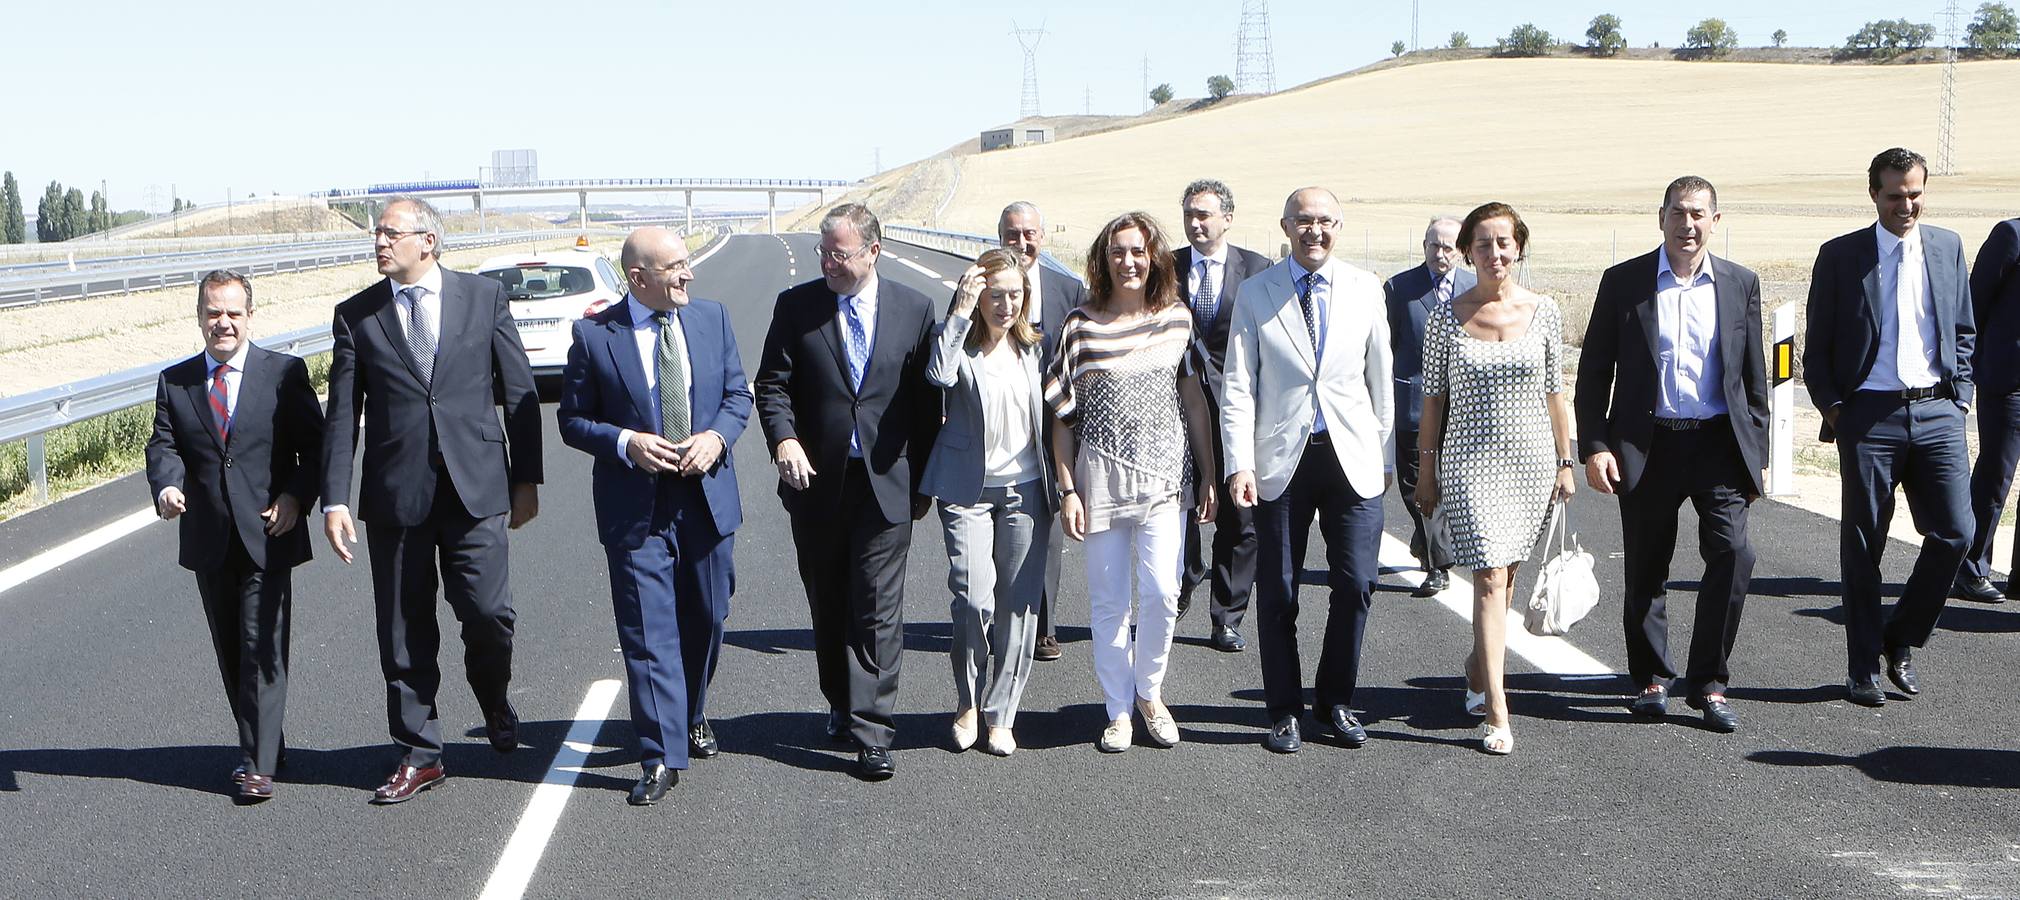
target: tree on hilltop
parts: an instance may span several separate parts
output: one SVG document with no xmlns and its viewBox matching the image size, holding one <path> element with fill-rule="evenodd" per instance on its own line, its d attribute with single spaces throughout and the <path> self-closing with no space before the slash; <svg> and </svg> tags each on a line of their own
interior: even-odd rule
<svg viewBox="0 0 2020 900">
<path fill-rule="evenodd" d="M 1215 101 L 1221 100 L 1233 93 L 1236 83 L 1227 75 L 1214 75 L 1207 80 L 1207 90 L 1210 98 Z"/>
<path fill-rule="evenodd" d="M 1720 18 L 1706 18 L 1687 31 L 1682 48 L 1692 54 L 1713 58 L 1725 57 L 1738 43 L 1737 33 Z"/>
<path fill-rule="evenodd" d="M 1992 53 L 2003 54 L 2012 51 L 2020 42 L 2020 17 L 2016 17 L 2015 10 L 2004 2 L 1988 2 L 1981 4 L 1974 19 L 1967 28 L 1967 46 Z"/>
<path fill-rule="evenodd" d="M 1602 14 L 1593 18 L 1586 32 L 1588 40 L 1587 46 L 1592 55 L 1602 57 L 1612 57 L 1625 47 L 1626 42 L 1620 30 L 1621 21 L 1617 16 L 1610 14 Z"/>
<path fill-rule="evenodd" d="M 1779 48 L 1783 47 L 1787 44 L 1788 36 L 1785 29 L 1778 29 L 1771 35 L 1772 46 Z"/>
<path fill-rule="evenodd" d="M 18 182 L 10 170 L 4 173 L 4 181 L 0 181 L 0 241 L 9 244 L 26 243 L 26 231 L 24 210 Z"/>
<path fill-rule="evenodd" d="M 1399 57 L 1407 50 L 1406 43 L 1401 40 L 1395 40 L 1390 47 L 1392 56 Z"/>
<path fill-rule="evenodd" d="M 1150 91 L 1149 98 L 1154 104 L 1161 105 L 1174 99 L 1175 93 L 1170 83 L 1161 83 Z"/>
<path fill-rule="evenodd" d="M 1451 32 L 1448 43 L 1448 47 L 1452 49 L 1465 49 L 1470 48 L 1470 37 L 1466 32 L 1460 31 Z"/>
<path fill-rule="evenodd" d="M 1904 19 L 1868 21 L 1859 31 L 1848 37 L 1841 51 L 1842 56 L 1864 56 L 1878 59 L 1891 58 L 1926 46 L 1934 38 L 1935 30 L 1932 25 L 1912 23 Z"/>
<path fill-rule="evenodd" d="M 1497 40 L 1496 55 L 1510 57 L 1538 57 L 1547 55 L 1551 46 L 1555 43 L 1550 33 L 1529 22 L 1514 27 L 1508 35 Z"/>
</svg>

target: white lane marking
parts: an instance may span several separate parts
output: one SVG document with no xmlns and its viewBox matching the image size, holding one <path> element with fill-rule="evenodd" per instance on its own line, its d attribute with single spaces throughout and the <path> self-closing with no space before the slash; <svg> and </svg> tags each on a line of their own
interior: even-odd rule
<svg viewBox="0 0 2020 900">
<path fill-rule="evenodd" d="M 70 562 L 77 560 L 160 519 L 152 508 L 144 508 L 119 518 L 86 534 L 36 555 L 29 559 L 0 571 L 0 594 Z"/>
<path fill-rule="evenodd" d="M 741 235 L 732 235 L 719 242 L 718 242 L 699 257 L 690 260 L 690 268 L 698 267 L 704 262 L 718 252 L 732 240 Z"/>
<path fill-rule="evenodd" d="M 1560 637 L 1541 637 L 1531 634 L 1523 627 L 1520 614 L 1511 610 L 1506 630 L 1506 649 L 1515 653 L 1544 673 L 1576 677 L 1600 677 L 1614 674 L 1614 670 Z M 1405 542 L 1384 531 L 1379 561 L 1386 567 L 1392 566 L 1406 570 L 1405 580 L 1414 586 L 1422 582 L 1422 574 L 1415 568 L 1416 562 Z M 1472 620 L 1472 588 L 1469 577 L 1456 573 L 1448 588 L 1436 596 L 1438 602 L 1470 624 Z"/>
<path fill-rule="evenodd" d="M 796 277 L 796 268 L 789 266 L 788 273 L 788 277 Z"/>
<path fill-rule="evenodd" d="M 903 258 L 893 257 L 896 262 L 900 264 L 908 267 L 932 279 L 939 280 L 943 277 L 940 274 L 917 263 Z"/>
<path fill-rule="evenodd" d="M 514 900 L 523 896 L 589 754 L 594 748 L 592 742 L 604 722 L 621 686 L 617 679 L 603 679 L 591 685 L 541 785 L 537 788 L 480 896 L 480 900 Z"/>
<path fill-rule="evenodd" d="M 953 289 L 957 287 L 957 283 L 951 280 L 942 279 L 941 283 L 948 289 Z"/>
</svg>

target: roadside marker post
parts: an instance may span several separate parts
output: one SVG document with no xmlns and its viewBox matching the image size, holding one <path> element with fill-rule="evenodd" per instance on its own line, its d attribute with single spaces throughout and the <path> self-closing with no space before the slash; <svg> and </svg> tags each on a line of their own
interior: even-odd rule
<svg viewBox="0 0 2020 900">
<path fill-rule="evenodd" d="M 1770 397 L 1770 455 L 1767 489 L 1769 496 L 1790 496 L 1796 493 L 1793 477 L 1793 421 L 1796 398 L 1793 377 L 1794 351 L 1794 304 L 1789 302 L 1775 309 L 1773 315 L 1773 333 L 1775 338 L 1768 362 L 1772 385 Z"/>
</svg>

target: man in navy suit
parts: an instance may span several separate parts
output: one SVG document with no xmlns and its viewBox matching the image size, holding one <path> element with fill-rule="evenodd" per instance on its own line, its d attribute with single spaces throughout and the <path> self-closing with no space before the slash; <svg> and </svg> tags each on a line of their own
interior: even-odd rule
<svg viewBox="0 0 2020 900">
<path fill-rule="evenodd" d="M 1830 240 L 1819 249 L 1807 301 L 1807 337 L 1803 358 L 1806 387 L 1824 419 L 1820 439 L 1838 443 L 1843 493 L 1840 556 L 1848 649 L 1848 697 L 1857 704 L 1880 707 L 1887 699 L 1878 682 L 1881 656 L 1890 680 L 1908 696 L 1921 692 L 1911 656 L 1931 635 L 1974 532 L 1966 487 L 1970 471 L 1963 418 L 1973 398 L 1972 361 L 1976 324 L 1961 240 L 1955 232 L 1920 224 L 1927 169 L 1923 156 L 1895 147 L 1878 154 L 1869 165 L 1869 192 L 1879 216 L 1876 224 Z M 1879 567 L 1897 487 L 1904 488 L 1924 540 L 1916 564 L 1890 616 L 1883 616 Z"/>
<path fill-rule="evenodd" d="M 827 732 L 832 740 L 853 742 L 858 752 L 855 774 L 869 781 L 893 776 L 894 709 L 902 650 L 904 580 L 912 523 L 931 508 L 917 488 L 939 425 L 943 400 L 923 376 L 932 343 L 933 305 L 923 294 L 877 277 L 875 266 L 881 252 L 881 225 L 865 206 L 848 202 L 832 209 L 822 218 L 816 251 L 823 278 L 787 289 L 777 299 L 755 382 L 756 407 L 779 474 L 778 494 L 790 517 L 800 576 L 808 598 L 821 690 L 830 708 Z"/>
<path fill-rule="evenodd" d="M 999 216 L 998 235 L 1002 246 L 1019 252 L 1033 292 L 1026 308 L 1041 337 L 1041 371 L 1049 370 L 1066 315 L 1086 301 L 1086 287 L 1079 279 L 1041 264 L 1045 231 L 1039 208 L 1027 201 L 1016 201 L 1006 206 Z M 1061 657 L 1054 614 L 1062 563 L 1068 542 L 1061 538 L 1056 520 L 1047 553 L 1043 592 L 1038 608 L 1038 629 L 1033 654 L 1035 660 L 1052 661 Z M 1040 445 L 1049 448 L 1050 416 L 1044 418 L 1048 436 Z"/>
<path fill-rule="evenodd" d="M 1218 422 L 1224 361 L 1240 283 L 1270 268 L 1271 262 L 1261 254 L 1231 244 L 1225 236 L 1233 221 L 1234 199 L 1228 186 L 1218 180 L 1202 179 L 1187 185 L 1180 198 L 1188 245 L 1173 251 L 1174 271 L 1182 273 L 1183 299 L 1194 314 L 1194 357 L 1201 362 L 1213 421 Z M 1258 541 L 1253 509 L 1233 502 L 1224 484 L 1219 484 L 1210 566 L 1202 557 L 1203 544 L 1199 524 L 1187 519 L 1183 569 L 1178 607 L 1181 617 L 1189 610 L 1193 590 L 1210 576 L 1211 606 L 1211 647 L 1230 653 L 1244 651 L 1246 644 L 1239 631 L 1255 585 Z M 1226 452 L 1215 428 L 1215 472 L 1225 472 Z"/>
<path fill-rule="evenodd" d="M 147 478 L 160 517 L 179 521 L 179 563 L 195 573 L 231 711 L 237 723 L 241 758 L 233 774 L 241 803 L 269 800 L 284 748 L 282 725 L 287 684 L 292 568 L 311 558 L 308 529 L 300 527 L 302 514 L 317 498 L 322 421 L 304 361 L 252 345 L 249 334 L 253 305 L 250 281 L 239 273 L 219 270 L 205 274 L 198 283 L 198 323 L 205 337 L 206 351 L 163 370 L 158 381 L 154 430 L 146 448 Z"/>
<path fill-rule="evenodd" d="M 396 198 L 388 202 L 373 232 L 376 268 L 386 277 L 339 304 L 335 311 L 323 461 L 324 532 L 338 558 L 350 564 L 357 533 L 349 503 L 361 414 L 364 446 L 356 520 L 366 523 L 382 673 L 386 681 L 390 736 L 404 752 L 373 803 L 402 803 L 445 778 L 436 694 L 440 684 L 437 586 L 462 625 L 466 675 L 483 713 L 489 742 L 500 753 L 517 749 L 518 716 L 508 697 L 516 616 L 509 595 L 507 533 L 537 516 L 542 467 L 539 399 L 502 285 L 485 277 L 444 270 L 439 264 L 443 231 L 439 214 L 423 200 Z"/>
<path fill-rule="evenodd" d="M 753 401 L 725 308 L 714 301 L 691 299 L 686 289 L 693 275 L 684 238 L 657 227 L 635 230 L 625 241 L 620 259 L 632 287 L 627 299 L 575 324 L 557 416 L 563 443 L 594 456 L 593 495 L 599 537 L 606 551 L 617 628 L 625 659 L 631 714 L 644 773 L 627 802 L 649 806 L 663 797 L 693 756 L 713 757 L 718 744 L 705 716 L 705 696 L 719 656 L 722 629 L 734 583 L 733 538 L 742 518 L 731 448 L 748 423 Z"/>
<path fill-rule="evenodd" d="M 2007 597 L 1991 581 L 1993 542 L 2020 455 L 2020 217 L 1996 224 L 1979 250 L 1969 278 L 1978 332 L 1972 360 L 1972 378 L 1986 396 L 1978 415 L 1980 454 L 1972 473 L 1970 493 L 1976 533 L 1951 596 L 1979 602 L 2000 603 Z M 2016 543 L 2015 564 L 2008 569 L 2007 593 L 2014 591 L 2013 570 L 2020 567 L 2020 543 Z"/>
<path fill-rule="evenodd" d="M 1440 517 L 1426 515 L 1414 502 L 1419 470 L 1417 440 L 1422 408 L 1422 347 L 1427 319 L 1444 303 L 1474 287 L 1477 279 L 1472 272 L 1458 265 L 1463 255 L 1455 244 L 1462 222 L 1448 215 L 1430 221 L 1423 240 L 1425 263 L 1396 275 L 1383 284 L 1390 329 L 1395 397 L 1395 466 L 1397 488 L 1413 525 L 1411 549 L 1427 576 L 1412 596 L 1423 598 L 1434 597 L 1449 585 L 1448 569 L 1452 564 L 1449 536 Z"/>
</svg>

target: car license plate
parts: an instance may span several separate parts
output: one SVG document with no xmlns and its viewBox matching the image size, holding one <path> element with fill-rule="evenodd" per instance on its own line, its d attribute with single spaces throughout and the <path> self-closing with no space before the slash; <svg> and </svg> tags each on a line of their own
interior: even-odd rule
<svg viewBox="0 0 2020 900">
<path fill-rule="evenodd" d="M 515 320 L 517 328 L 522 331 L 548 328 L 560 324 L 563 320 L 559 317 L 554 318 L 522 319 Z"/>
</svg>

